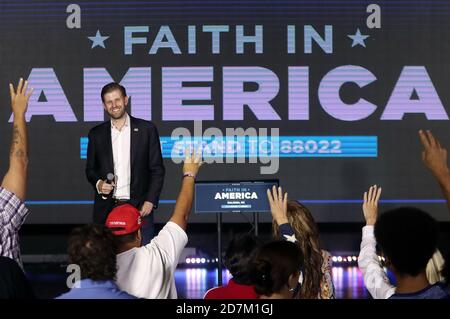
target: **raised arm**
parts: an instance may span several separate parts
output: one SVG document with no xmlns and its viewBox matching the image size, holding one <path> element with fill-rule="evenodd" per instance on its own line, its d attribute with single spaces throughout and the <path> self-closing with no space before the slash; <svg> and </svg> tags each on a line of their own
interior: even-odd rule
<svg viewBox="0 0 450 319">
<path fill-rule="evenodd" d="M 281 187 L 276 188 L 274 185 L 272 189 L 273 190 L 267 189 L 267 194 L 270 207 L 273 220 L 277 223 L 278 227 L 283 224 L 288 223 L 287 212 L 287 201 L 288 195 L 287 191 L 283 196 L 283 192 Z"/>
<path fill-rule="evenodd" d="M 441 146 L 441 145 L 437 138 L 435 138 L 431 131 L 427 130 L 427 131 L 420 130 L 419 133 L 420 140 L 424 148 L 422 152 L 422 159 L 427 168 L 428 168 L 437 180 L 447 201 L 447 206 L 450 213 L 450 173 L 447 162 L 447 149 Z"/>
<path fill-rule="evenodd" d="M 284 195 L 281 187 L 275 188 L 277 187 L 273 186 L 272 190 L 268 189 L 267 192 L 268 199 L 270 206 L 272 217 L 278 227 L 279 235 L 279 239 L 290 241 L 294 243 L 297 241 L 294 230 L 290 224 L 287 215 L 287 201 L 288 195 L 286 192 Z"/>
<path fill-rule="evenodd" d="M 201 154 L 197 154 L 199 153 L 194 151 L 192 154 L 186 153 L 183 169 L 183 176 L 181 188 L 178 196 L 176 202 L 174 212 L 170 220 L 178 225 L 185 230 L 187 227 L 187 221 L 191 211 L 194 194 L 194 190 L 195 178 L 198 173 L 199 169 L 203 162 L 201 160 Z"/>
<path fill-rule="evenodd" d="M 365 286 L 374 299 L 386 299 L 395 293 L 395 287 L 390 284 L 388 277 L 380 263 L 378 256 L 376 253 L 376 240 L 374 234 L 374 226 L 377 220 L 378 212 L 378 204 L 381 193 L 381 189 L 375 185 L 370 187 L 369 191 L 364 193 L 363 211 L 366 224 L 362 231 L 362 238 L 360 252 L 358 259 L 358 265 L 363 275 Z"/>
<path fill-rule="evenodd" d="M 10 84 L 11 105 L 14 118 L 13 123 L 13 128 L 12 137 L 9 160 L 9 168 L 3 179 L 1 186 L 14 194 L 23 201 L 26 195 L 26 187 L 28 160 L 28 142 L 25 115 L 27 108 L 29 99 L 33 91 L 33 89 L 28 90 L 28 83 L 21 78 L 15 91 L 13 84 Z"/>
</svg>

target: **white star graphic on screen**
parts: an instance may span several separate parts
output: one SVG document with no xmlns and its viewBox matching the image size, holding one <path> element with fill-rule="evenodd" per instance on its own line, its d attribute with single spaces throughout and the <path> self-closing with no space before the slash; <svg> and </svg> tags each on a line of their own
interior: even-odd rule
<svg viewBox="0 0 450 319">
<path fill-rule="evenodd" d="M 110 37 L 108 36 L 102 36 L 99 30 L 97 30 L 96 35 L 91 37 L 88 37 L 92 42 L 91 50 L 92 49 L 98 46 L 105 48 L 105 46 L 104 41 L 108 39 Z"/>
<path fill-rule="evenodd" d="M 353 47 L 357 45 L 360 45 L 364 47 L 366 47 L 365 43 L 364 41 L 370 36 L 368 35 L 362 35 L 358 27 L 357 30 L 355 34 L 353 35 L 349 35 L 347 36 L 353 40 L 352 44 L 352 48 Z"/>
<path fill-rule="evenodd" d="M 297 241 L 295 235 L 295 234 L 291 235 L 283 235 L 286 239 L 289 242 L 296 243 Z"/>
</svg>

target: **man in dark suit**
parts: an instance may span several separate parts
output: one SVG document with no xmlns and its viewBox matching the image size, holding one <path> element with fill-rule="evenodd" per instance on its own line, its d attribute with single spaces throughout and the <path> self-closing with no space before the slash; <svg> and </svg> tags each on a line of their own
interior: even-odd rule
<svg viewBox="0 0 450 319">
<path fill-rule="evenodd" d="M 152 212 L 157 206 L 163 185 L 165 170 L 162 158 L 158 131 L 153 123 L 129 116 L 126 110 L 128 99 L 125 88 L 117 83 L 110 83 L 103 87 L 101 95 L 105 111 L 110 115 L 110 121 L 105 122 L 91 129 L 89 133 L 89 141 L 87 154 L 86 173 L 88 180 L 94 188 L 95 194 L 93 218 L 94 222 L 103 224 L 112 208 L 123 203 L 129 203 L 138 208 L 145 221 L 143 228 L 143 244 L 148 243 L 153 236 L 153 216 Z M 116 177 L 112 183 L 107 183 L 107 176 L 110 172 Z"/>
</svg>

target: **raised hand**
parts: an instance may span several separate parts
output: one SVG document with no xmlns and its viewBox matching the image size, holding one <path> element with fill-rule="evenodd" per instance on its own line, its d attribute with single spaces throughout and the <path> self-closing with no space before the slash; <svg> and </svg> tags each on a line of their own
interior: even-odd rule
<svg viewBox="0 0 450 319">
<path fill-rule="evenodd" d="M 197 174 L 201 165 L 205 163 L 201 160 L 202 158 L 201 153 L 201 149 L 197 150 L 192 149 L 192 151 L 187 150 L 186 148 L 185 154 L 185 158 L 183 168 L 183 174 L 192 174 L 194 178 Z"/>
<path fill-rule="evenodd" d="M 378 203 L 381 195 L 381 191 L 382 191 L 381 187 L 376 187 L 378 186 L 374 185 L 369 188 L 369 191 L 364 193 L 364 197 L 363 208 L 364 217 L 366 221 L 366 225 L 373 225 L 376 223 L 378 214 Z"/>
<path fill-rule="evenodd" d="M 424 163 L 431 172 L 437 177 L 444 174 L 447 174 L 449 170 L 447 163 L 447 151 L 434 136 L 431 131 L 427 130 L 427 131 L 420 130 L 419 133 L 420 140 L 424 148 L 422 152 L 422 159 Z"/>
<path fill-rule="evenodd" d="M 271 211 L 272 216 L 278 225 L 282 225 L 283 224 L 288 223 L 287 212 L 287 201 L 288 195 L 286 192 L 283 197 L 283 192 L 281 187 L 276 188 L 274 185 L 271 191 L 269 188 L 267 191 L 268 200 L 270 205 Z"/>
<path fill-rule="evenodd" d="M 170 220 L 178 225 L 183 229 L 186 229 L 187 225 L 187 221 L 191 211 L 194 194 L 194 182 L 193 182 L 198 172 L 200 167 L 203 163 L 201 160 L 201 149 L 194 151 L 195 150 L 190 151 L 186 148 L 185 154 L 185 158 L 183 168 L 183 174 L 190 174 L 186 176 L 194 177 L 194 179 L 188 178 L 183 178 L 181 189 L 177 198 L 173 214 Z"/>
<path fill-rule="evenodd" d="M 424 149 L 422 153 L 422 159 L 425 164 L 435 177 L 440 185 L 440 186 L 445 197 L 446 198 L 448 210 L 450 211 L 450 172 L 447 163 L 447 148 L 442 147 L 440 143 L 429 130 L 425 131 L 421 130 L 419 132 L 420 139 Z"/>
<path fill-rule="evenodd" d="M 32 87 L 27 93 L 28 87 L 28 81 L 24 82 L 21 77 L 17 86 L 17 90 L 15 90 L 13 84 L 9 83 L 11 100 L 11 105 L 14 116 L 18 116 L 26 114 L 29 99 L 33 91 Z"/>
</svg>

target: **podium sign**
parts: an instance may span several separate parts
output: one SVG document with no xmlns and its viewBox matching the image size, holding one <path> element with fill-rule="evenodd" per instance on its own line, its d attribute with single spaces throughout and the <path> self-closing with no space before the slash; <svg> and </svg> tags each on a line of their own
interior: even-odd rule
<svg viewBox="0 0 450 319">
<path fill-rule="evenodd" d="M 267 197 L 267 189 L 271 189 L 274 186 L 278 187 L 278 180 L 260 180 L 258 181 L 247 181 L 203 182 L 196 182 L 195 189 L 195 213 L 267 213 L 271 211 Z"/>
</svg>

